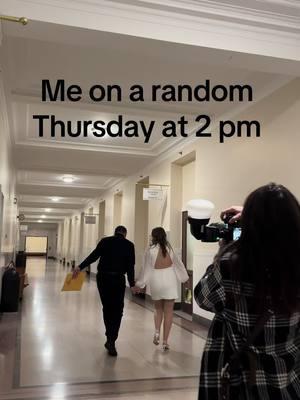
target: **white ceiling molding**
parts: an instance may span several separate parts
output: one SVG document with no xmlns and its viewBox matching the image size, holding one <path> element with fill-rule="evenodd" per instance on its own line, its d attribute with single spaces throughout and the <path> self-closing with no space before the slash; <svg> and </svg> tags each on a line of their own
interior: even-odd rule
<svg viewBox="0 0 300 400">
<path fill-rule="evenodd" d="M 144 156 L 150 159 L 158 154 L 157 151 L 161 152 L 170 148 L 170 144 L 167 138 L 163 137 L 152 144 L 145 145 L 142 143 L 138 146 L 110 145 L 101 144 L 100 140 L 98 143 L 67 141 L 61 138 L 57 142 L 52 139 L 42 139 L 38 137 L 34 138 L 30 137 L 30 120 L 32 120 L 32 112 L 30 112 L 30 106 L 36 104 L 40 104 L 41 100 L 38 96 L 12 93 L 11 98 L 14 102 L 24 103 L 26 108 L 24 126 L 25 135 L 17 136 L 17 118 L 11 117 L 11 123 L 13 127 L 13 140 L 16 145 L 23 145 L 35 147 L 43 147 L 58 148 L 69 150 L 79 150 L 100 151 L 109 153 L 124 154 L 135 156 Z M 151 107 L 152 103 L 149 102 L 149 107 L 138 108 L 134 107 L 121 107 L 114 104 L 108 105 L 101 105 L 101 108 L 93 103 L 85 102 L 79 104 L 68 102 L 60 104 L 51 104 L 52 109 L 64 108 L 72 111 L 77 109 L 81 111 L 88 110 L 105 112 L 110 113 L 123 115 L 127 115 L 129 120 L 131 115 L 149 118 L 153 116 L 154 111 Z M 155 108 L 155 120 L 157 121 L 170 119 L 175 120 L 180 116 L 180 112 L 173 112 L 157 111 Z M 197 114 L 186 112 L 183 114 L 188 118 L 195 117 Z M 173 138 L 172 145 L 176 145 L 179 139 Z M 162 109 L 166 104 L 159 104 Z M 192 103 L 190 107 L 195 107 Z"/>
<path fill-rule="evenodd" d="M 173 158 L 174 160 L 178 158 L 178 153 L 187 148 L 194 143 L 201 141 L 201 138 L 191 136 L 188 138 L 182 138 L 175 146 L 171 148 L 167 151 L 163 152 L 150 163 L 143 169 L 137 172 L 139 175 L 148 176 L 148 171 L 162 163 L 164 161 L 169 159 L 171 163 Z M 286 85 L 291 82 L 291 78 L 287 77 L 283 77 L 272 84 L 257 96 L 257 102 L 261 101 L 265 98 L 269 96 L 273 93 Z M 217 119 L 216 124 L 220 120 L 234 120 L 234 118 L 247 109 L 251 107 L 251 105 L 243 103 L 236 107 L 231 111 L 221 116 Z M 211 130 L 213 132 L 216 126 L 212 123 Z M 105 196 L 105 193 L 101 194 Z"/>
<path fill-rule="evenodd" d="M 88 197 L 89 199 L 100 196 L 102 193 L 101 189 L 81 188 L 74 187 L 64 188 L 47 184 L 47 185 L 23 184 L 18 183 L 16 186 L 16 190 L 17 194 L 25 194 L 39 196 L 47 195 L 50 196 L 54 193 L 60 197 L 67 195 L 68 197 L 81 198 L 84 196 Z M 51 201 L 48 202 L 51 204 Z"/>
<path fill-rule="evenodd" d="M 172 161 L 178 159 L 178 152 L 201 140 L 193 136 L 166 140 L 158 135 L 152 137 L 153 141 L 147 145 L 140 141 L 97 141 L 76 142 L 67 139 L 55 140 L 35 137 L 35 130 L 31 120 L 32 113 L 43 114 L 37 80 L 41 80 L 40 72 L 48 71 L 49 78 L 54 79 L 55 71 L 59 71 L 73 82 L 73 77 L 82 77 L 83 89 L 89 87 L 88 76 L 93 83 L 99 70 L 85 69 L 88 62 L 79 65 L 78 59 L 89 61 L 91 65 L 102 66 L 101 79 L 108 82 L 117 72 L 102 60 L 118 61 L 123 69 L 134 73 L 124 76 L 123 85 L 135 78 L 146 85 L 151 83 L 148 77 L 160 77 L 177 82 L 179 77 L 188 76 L 192 82 L 206 76 L 230 82 L 234 79 L 243 82 L 250 82 L 256 90 L 255 102 L 269 95 L 293 78 L 287 75 L 299 76 L 300 58 L 300 0 L 109 0 L 1 0 L 0 13 L 27 17 L 33 21 L 26 28 L 15 24 L 3 23 L 3 32 L 6 38 L 1 49 L 4 75 L 8 77 L 6 85 L 0 94 L 6 99 L 8 119 L 13 137 L 16 166 L 24 173 L 18 180 L 17 191 L 22 195 L 19 203 L 21 207 L 61 209 L 67 212 L 82 209 L 90 201 L 116 188 L 130 176 L 146 175 L 150 168 L 168 158 Z M 47 105 L 49 112 L 73 121 L 89 117 L 101 118 L 101 113 L 120 114 L 144 118 L 170 119 L 179 113 L 191 116 L 200 109 L 215 120 L 236 118 L 237 114 L 254 104 L 245 103 L 232 107 L 221 107 L 191 103 L 174 105 L 144 103 L 139 109 L 129 103 L 92 104 L 84 101 L 80 103 Z M 52 176 L 51 171 L 59 175 L 70 173 L 82 177 L 73 185 L 66 185 Z M 154 68 L 161 59 L 166 70 Z M 56 203 L 51 202 L 51 196 L 60 196 L 61 201 Z M 94 53 L 102 56 L 100 60 L 96 56 L 91 64 L 89 56 Z M 34 219 L 37 214 L 27 209 L 27 214 Z M 53 210 L 53 216 L 60 218 L 61 214 Z M 107 180 L 95 179 L 107 174 Z M 77 57 L 71 58 L 75 48 Z M 52 59 L 55 63 L 52 77 Z M 148 62 L 146 71 L 144 59 Z M 136 58 L 142 62 L 136 64 Z"/>
<path fill-rule="evenodd" d="M 267 1 L 223 0 L 218 1 L 206 0 L 201 1 L 167 0 L 121 0 L 115 1 L 93 0 L 2 0 L 1 8 L 2 13 L 22 15 L 35 20 L 122 34 L 213 48 L 218 48 L 231 51 L 268 56 L 300 61 L 300 6 L 298 1 L 271 0 Z"/>
<path fill-rule="evenodd" d="M 37 208 L 29 207 L 25 207 L 21 206 L 20 208 L 19 206 L 19 212 L 21 213 L 33 215 L 45 215 L 50 217 L 57 216 L 59 217 L 64 216 L 71 216 L 73 212 L 77 211 L 76 210 L 56 209 L 51 209 L 51 212 L 47 212 L 46 213 L 45 208 L 41 207 L 42 208 L 36 207 Z"/>
<path fill-rule="evenodd" d="M 84 201 L 75 205 L 72 203 L 64 203 L 57 205 L 53 205 L 50 200 L 46 201 L 41 200 L 41 196 L 35 196 L 35 197 L 34 201 L 26 202 L 28 201 L 23 201 L 19 202 L 20 207 L 25 208 L 33 208 L 31 207 L 38 208 L 50 208 L 50 207 L 55 210 L 58 209 L 63 209 L 67 211 L 68 212 L 76 212 L 76 210 L 80 210 L 89 200 L 88 198 Z"/>
<path fill-rule="evenodd" d="M 250 1 L 232 0 L 228 1 L 224 0 L 166 0 L 111 0 L 116 4 L 120 3 L 135 6 L 154 8 L 162 10 L 168 10 L 172 12 L 182 12 L 187 14 L 196 12 L 200 16 L 210 16 L 217 17 L 223 20 L 238 21 L 247 21 L 251 24 L 257 25 L 257 23 L 280 26 L 291 29 L 295 29 L 299 31 L 299 22 L 300 6 L 298 0 L 290 1 L 258 0 Z M 299 15 L 295 15 L 298 10 Z"/>
<path fill-rule="evenodd" d="M 100 190 L 101 191 L 106 190 L 115 185 L 120 181 L 118 180 L 113 180 L 115 181 L 111 181 L 109 185 L 105 185 L 101 187 L 96 185 L 88 184 L 74 184 L 74 183 L 70 186 L 69 184 L 59 183 L 61 182 L 56 183 L 39 181 L 23 182 L 19 182 L 17 183 L 23 186 L 29 185 L 32 186 L 41 186 L 57 188 L 76 189 Z"/>
<path fill-rule="evenodd" d="M 36 230 L 42 230 L 46 229 L 48 230 L 52 230 L 56 231 L 59 224 L 63 222 L 59 220 L 48 222 L 46 221 L 42 223 L 38 223 L 36 220 L 28 218 L 27 220 L 27 217 L 25 221 L 20 224 L 23 225 L 29 225 L 29 230 L 33 229 Z"/>
<path fill-rule="evenodd" d="M 153 103 L 150 99 L 146 99 L 142 102 L 138 102 L 138 106 L 134 106 L 132 102 L 130 102 L 128 98 L 124 98 L 121 103 L 114 102 L 102 101 L 100 104 L 92 101 L 93 100 L 87 101 L 82 99 L 80 102 L 76 103 L 70 101 L 66 99 L 65 101 L 58 104 L 54 103 L 49 104 L 50 107 L 56 107 L 68 109 L 76 109 L 88 111 L 94 111 L 99 112 L 112 113 L 112 106 L 114 114 L 129 114 L 137 116 L 149 117 L 153 116 L 153 110 L 158 118 L 170 119 L 178 117 L 179 112 L 182 110 L 182 104 L 180 110 L 174 112 L 174 105 L 162 102 Z M 24 103 L 28 105 L 41 104 L 41 93 L 37 91 L 24 90 L 18 89 L 12 89 L 11 94 L 10 101 L 18 103 Z M 196 110 L 192 112 L 185 111 L 186 116 L 191 116 L 195 115 Z M 87 97 L 88 95 L 85 91 L 83 96 Z M 189 104 L 189 108 L 194 105 L 193 104 Z"/>
<path fill-rule="evenodd" d="M 105 153 L 126 154 L 132 156 L 142 156 L 151 158 L 157 155 L 151 149 L 147 150 L 141 150 L 141 147 L 137 148 L 125 146 L 117 146 L 95 145 L 82 142 L 78 143 L 71 143 L 61 140 L 59 140 L 59 148 L 67 150 L 84 150 L 98 152 L 100 151 Z M 21 145 L 39 148 L 52 148 L 56 149 L 58 147 L 58 143 L 46 139 L 34 138 L 29 139 L 19 140 L 15 143 L 18 145 Z M 175 145 L 175 141 L 173 141 L 174 146 Z"/>
<path fill-rule="evenodd" d="M 56 220 L 63 220 L 67 217 L 72 217 L 72 214 L 65 215 L 60 216 L 56 215 L 52 216 L 48 216 L 45 218 L 41 218 L 41 216 L 40 214 L 32 213 L 25 213 L 25 220 L 33 219 L 40 220 L 42 219 L 44 222 Z"/>
</svg>

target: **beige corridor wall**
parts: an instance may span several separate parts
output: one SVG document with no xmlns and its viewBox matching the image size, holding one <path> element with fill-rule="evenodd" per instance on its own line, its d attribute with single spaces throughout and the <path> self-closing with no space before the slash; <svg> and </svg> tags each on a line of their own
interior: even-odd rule
<svg viewBox="0 0 300 400">
<path fill-rule="evenodd" d="M 7 117 L 6 101 L 3 82 L 3 79 L 0 64 L 0 193 L 1 197 L 0 222 L 0 294 L 1 297 L 2 285 L 2 276 L 4 271 L 4 267 L 8 262 L 14 258 L 15 251 L 18 245 L 17 230 L 18 226 L 17 219 L 17 205 L 14 200 L 16 196 L 15 192 L 16 182 L 16 172 L 12 160 L 12 149 L 8 122 Z M 3 196 L 3 204 L 2 201 L 2 194 Z"/>
<path fill-rule="evenodd" d="M 254 189 L 271 181 L 275 181 L 285 185 L 294 192 L 300 200 L 300 186 L 299 173 L 300 161 L 299 157 L 300 139 L 300 79 L 297 79 L 272 95 L 252 107 L 246 112 L 238 116 L 239 119 L 260 120 L 262 128 L 262 137 L 249 139 L 243 138 L 232 139 L 221 145 L 209 140 L 197 149 L 196 188 L 198 194 L 203 198 L 209 199 L 215 203 L 216 208 L 212 219 L 217 220 L 220 212 L 223 208 L 233 204 L 242 204 L 246 196 Z M 199 243 L 196 250 L 194 261 L 194 271 L 196 271 L 196 280 L 202 276 L 208 263 L 212 258 L 216 250 L 217 246 Z M 207 312 L 200 310 L 196 304 L 194 310 L 197 314 L 208 316 Z"/>
<path fill-rule="evenodd" d="M 249 192 L 255 188 L 270 181 L 280 182 L 288 187 L 300 198 L 300 181 L 298 175 L 300 163 L 299 155 L 300 141 L 300 78 L 292 82 L 238 116 L 236 119 L 260 120 L 262 128 L 262 138 L 230 138 L 223 144 L 218 143 L 217 137 L 202 139 L 175 152 L 159 164 L 148 167 L 123 181 L 87 206 L 85 213 L 91 205 L 98 209 L 99 200 L 106 200 L 105 235 L 110 235 L 113 231 L 113 196 L 118 190 L 123 192 L 122 211 L 122 222 L 128 229 L 128 238 L 134 241 L 134 221 L 135 185 L 141 176 L 149 176 L 150 183 L 171 185 L 171 164 L 181 157 L 178 151 L 184 156 L 194 151 L 196 152 L 194 187 L 196 197 L 212 200 L 216 207 L 212 220 L 217 222 L 221 210 L 228 205 L 241 204 Z M 149 202 L 149 232 L 154 226 L 163 225 L 167 231 L 171 230 L 171 239 L 176 247 L 180 246 L 180 222 L 175 214 L 179 212 L 179 201 L 173 196 L 181 196 L 173 193 L 173 188 L 167 188 L 165 202 Z M 217 249 L 215 244 L 205 244 L 198 242 L 194 253 L 194 285 L 203 274 Z M 209 315 L 194 304 L 194 313 L 204 316 Z"/>
<path fill-rule="evenodd" d="M 0 267 L 2 267 L 8 260 L 12 258 L 14 252 L 17 246 L 17 205 L 14 204 L 16 180 L 16 174 L 12 160 L 12 153 L 9 129 L 8 125 L 6 107 L 6 103 L 1 70 L 0 72 L 0 192 L 2 191 L 4 198 L 3 218 L 2 225 L 0 228 L 2 238 L 0 252 Z"/>
<path fill-rule="evenodd" d="M 186 206 L 187 202 L 192 199 L 195 198 L 195 174 L 196 162 L 192 161 L 182 167 L 182 208 L 183 210 Z"/>
</svg>

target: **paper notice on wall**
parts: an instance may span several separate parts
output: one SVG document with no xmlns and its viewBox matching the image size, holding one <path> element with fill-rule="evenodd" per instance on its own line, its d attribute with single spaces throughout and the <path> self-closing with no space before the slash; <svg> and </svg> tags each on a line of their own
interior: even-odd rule
<svg viewBox="0 0 300 400">
<path fill-rule="evenodd" d="M 85 215 L 85 224 L 96 224 L 96 216 L 90 215 Z"/>
<path fill-rule="evenodd" d="M 143 191 L 143 200 L 163 200 L 163 191 L 164 190 L 160 189 L 144 188 Z"/>
</svg>

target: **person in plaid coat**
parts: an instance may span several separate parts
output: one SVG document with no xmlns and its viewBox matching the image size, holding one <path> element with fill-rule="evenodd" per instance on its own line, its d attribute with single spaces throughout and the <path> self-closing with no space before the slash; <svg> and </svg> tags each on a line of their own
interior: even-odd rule
<svg viewBox="0 0 300 400">
<path fill-rule="evenodd" d="M 195 299 L 201 308 L 215 313 L 209 332 L 202 358 L 199 389 L 199 400 L 222 400 L 221 385 L 222 370 L 233 354 L 245 344 L 260 317 L 269 308 L 273 312 L 250 347 L 240 357 L 239 368 L 230 374 L 229 399 L 236 400 L 293 400 L 300 399 L 300 312 L 299 301 L 300 279 L 300 259 L 299 255 L 300 237 L 300 207 L 296 198 L 282 185 L 270 184 L 258 189 L 249 195 L 245 203 L 241 220 L 242 231 L 240 239 L 220 249 L 212 265 L 208 267 L 206 273 L 195 288 Z"/>
</svg>

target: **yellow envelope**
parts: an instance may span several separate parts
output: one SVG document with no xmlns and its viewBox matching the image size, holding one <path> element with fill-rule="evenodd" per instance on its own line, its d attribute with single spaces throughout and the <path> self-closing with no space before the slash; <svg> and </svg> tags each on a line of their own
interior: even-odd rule
<svg viewBox="0 0 300 400">
<path fill-rule="evenodd" d="M 72 279 L 72 273 L 68 273 L 65 280 L 62 290 L 63 291 L 80 291 L 84 282 L 86 273 L 81 271 L 75 279 Z"/>
</svg>

